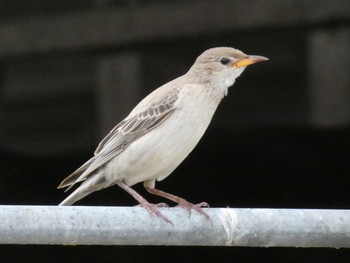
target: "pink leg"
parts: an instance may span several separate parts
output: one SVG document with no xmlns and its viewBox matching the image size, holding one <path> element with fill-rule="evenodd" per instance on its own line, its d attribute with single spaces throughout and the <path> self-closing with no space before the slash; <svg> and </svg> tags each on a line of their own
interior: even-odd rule
<svg viewBox="0 0 350 263">
<path fill-rule="evenodd" d="M 209 205 L 205 202 L 204 202 L 197 204 L 193 204 L 184 199 L 169 193 L 159 190 L 154 188 L 152 189 L 146 186 L 145 185 L 145 189 L 150 193 L 167 199 L 172 201 L 176 203 L 180 206 L 188 210 L 190 213 L 191 215 L 191 211 L 192 209 L 194 210 L 205 217 L 206 219 L 211 221 L 211 220 L 208 214 L 203 211 L 202 207 L 209 207 Z"/>
<path fill-rule="evenodd" d="M 141 206 L 145 208 L 150 214 L 151 215 L 155 215 L 161 218 L 167 223 L 173 224 L 171 221 L 160 212 L 157 205 L 150 203 L 144 198 L 129 186 L 123 182 L 117 182 L 117 185 L 123 189 L 127 192 L 135 199 L 139 202 Z"/>
</svg>

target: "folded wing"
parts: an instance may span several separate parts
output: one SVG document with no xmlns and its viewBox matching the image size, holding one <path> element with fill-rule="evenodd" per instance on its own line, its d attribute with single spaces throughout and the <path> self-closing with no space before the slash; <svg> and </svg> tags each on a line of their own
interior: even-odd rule
<svg viewBox="0 0 350 263">
<path fill-rule="evenodd" d="M 175 102 L 177 102 L 179 90 L 175 89 L 161 97 L 147 109 L 131 116 L 129 116 L 112 129 L 108 135 L 102 140 L 95 151 L 94 156 L 66 178 L 62 181 L 58 188 L 62 188 L 68 186 L 67 191 L 76 183 L 84 180 L 90 176 L 94 172 L 102 166 L 125 150 L 129 145 L 150 131 L 158 126 L 174 112 L 175 108 Z"/>
</svg>

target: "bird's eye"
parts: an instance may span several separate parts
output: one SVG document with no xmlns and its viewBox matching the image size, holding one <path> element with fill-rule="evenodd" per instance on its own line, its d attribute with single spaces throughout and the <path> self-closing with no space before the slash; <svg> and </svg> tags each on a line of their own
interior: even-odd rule
<svg viewBox="0 0 350 263">
<path fill-rule="evenodd" d="M 223 65 L 228 65 L 231 61 L 229 58 L 223 57 L 220 59 L 220 63 Z"/>
</svg>

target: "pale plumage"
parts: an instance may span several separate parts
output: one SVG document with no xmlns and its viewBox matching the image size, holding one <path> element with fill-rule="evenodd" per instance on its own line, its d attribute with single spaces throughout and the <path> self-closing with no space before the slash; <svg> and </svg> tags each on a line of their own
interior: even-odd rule
<svg viewBox="0 0 350 263">
<path fill-rule="evenodd" d="M 112 129 L 108 135 L 101 141 L 94 153 L 96 155 L 69 176 L 60 184 L 59 188 L 70 186 L 66 191 L 70 189 L 75 183 L 85 180 L 87 176 L 119 154 L 127 148 L 129 144 L 133 142 L 154 128 L 165 120 L 174 109 L 174 104 L 178 97 L 179 89 L 172 89 L 158 100 L 153 102 L 148 108 L 140 110 L 130 114 L 129 116 Z"/>
<path fill-rule="evenodd" d="M 150 193 L 162 196 L 178 203 L 188 209 L 194 209 L 207 217 L 200 207 L 192 204 L 183 199 L 155 189 L 155 180 L 161 180 L 168 176 L 187 156 L 192 150 L 205 132 L 220 101 L 227 93 L 227 89 L 234 84 L 235 79 L 241 74 L 246 66 L 267 59 L 263 57 L 249 56 L 235 49 L 226 47 L 209 49 L 199 56 L 194 64 L 186 74 L 164 85 L 151 93 L 138 104 L 125 119 L 118 124 L 101 142 L 98 146 L 93 157 L 60 183 L 59 188 L 70 186 L 67 191 L 76 183 L 81 182 L 83 183 L 59 205 L 69 205 L 93 192 L 115 184 L 127 191 L 145 207 L 151 214 L 155 214 L 169 222 L 158 210 L 155 206 L 149 203 L 129 187 L 135 184 L 144 181 L 144 186 Z"/>
</svg>

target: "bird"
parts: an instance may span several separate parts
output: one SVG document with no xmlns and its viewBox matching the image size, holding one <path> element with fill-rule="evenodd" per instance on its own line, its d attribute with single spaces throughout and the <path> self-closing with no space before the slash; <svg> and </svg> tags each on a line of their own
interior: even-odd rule
<svg viewBox="0 0 350 263">
<path fill-rule="evenodd" d="M 151 194 L 159 196 L 169 200 L 188 210 L 194 210 L 209 220 L 208 214 L 201 208 L 209 206 L 206 202 L 195 204 L 191 203 L 185 199 L 155 188 L 156 181 L 161 181 L 169 176 L 181 163 L 195 147 L 207 129 L 220 102 L 228 94 L 228 89 L 232 86 L 248 65 L 268 60 L 265 56 L 247 55 L 239 50 L 229 47 L 214 47 L 203 52 L 185 74 L 157 88 L 137 104 L 127 117 L 114 127 L 98 145 L 92 158 L 63 180 L 57 188 L 69 187 L 65 191 L 70 190 L 76 183 L 81 183 L 59 206 L 70 205 L 92 193 L 114 185 L 118 186 L 126 191 L 144 207 L 151 215 L 159 217 L 168 223 L 173 223 L 157 209 L 165 204 L 154 204 L 149 202 L 131 187 L 136 184 L 142 182 L 145 189 Z"/>
</svg>

